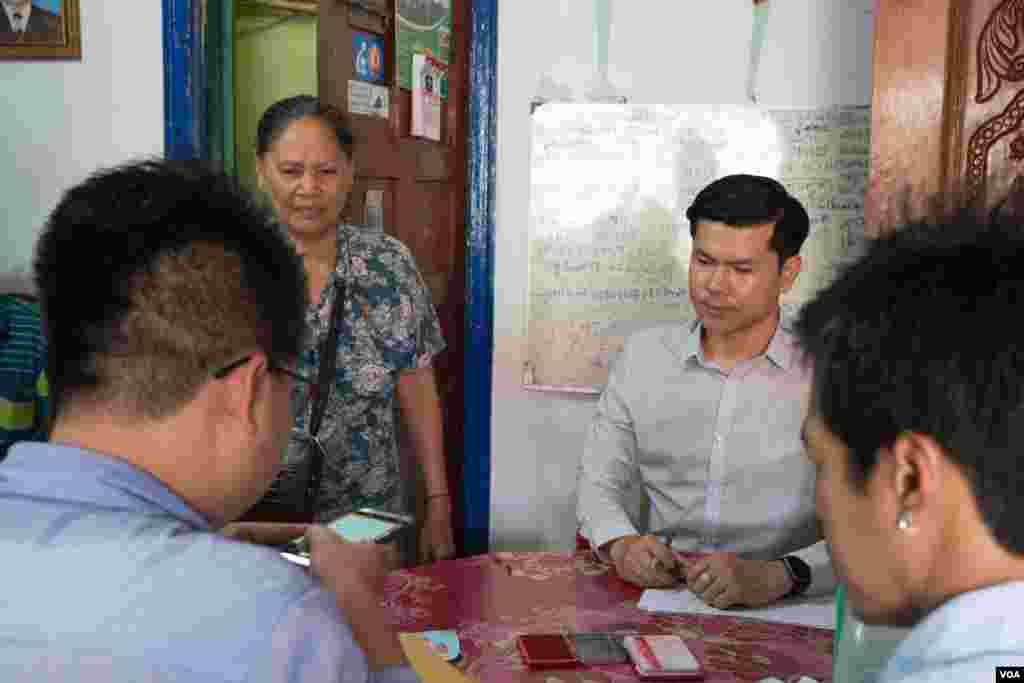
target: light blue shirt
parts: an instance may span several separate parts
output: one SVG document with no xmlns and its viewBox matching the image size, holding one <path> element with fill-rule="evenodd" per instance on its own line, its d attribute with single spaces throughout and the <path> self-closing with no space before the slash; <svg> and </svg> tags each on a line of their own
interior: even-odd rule
<svg viewBox="0 0 1024 683">
<path fill-rule="evenodd" d="M 904 683 L 991 682 L 997 680 L 995 670 L 999 666 L 1024 666 L 1024 582 L 1011 582 L 964 594 L 949 600 L 916 625 L 894 652 L 879 678 L 879 683 Z"/>
<path fill-rule="evenodd" d="M 367 663 L 334 599 L 301 569 L 282 559 L 271 549 L 233 541 L 214 533 L 208 522 L 158 480 L 126 462 L 89 451 L 49 444 L 24 443 L 14 446 L 0 469 L 0 555 L 4 556 L 3 589 L 0 593 L 0 681 L 343 681 L 347 683 L 410 683 L 419 679 L 405 667 L 368 674 Z"/>
</svg>

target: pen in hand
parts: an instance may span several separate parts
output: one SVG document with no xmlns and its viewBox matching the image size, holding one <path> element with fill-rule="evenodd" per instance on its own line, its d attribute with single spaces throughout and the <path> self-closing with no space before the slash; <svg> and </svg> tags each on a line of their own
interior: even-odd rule
<svg viewBox="0 0 1024 683">
<path fill-rule="evenodd" d="M 681 583 L 685 583 L 687 574 L 690 568 L 689 564 L 680 554 L 673 551 L 671 545 L 671 538 L 658 535 L 652 535 L 655 541 L 663 545 L 671 552 L 674 562 L 670 565 L 655 555 L 651 566 L 654 571 L 664 572 Z"/>
</svg>

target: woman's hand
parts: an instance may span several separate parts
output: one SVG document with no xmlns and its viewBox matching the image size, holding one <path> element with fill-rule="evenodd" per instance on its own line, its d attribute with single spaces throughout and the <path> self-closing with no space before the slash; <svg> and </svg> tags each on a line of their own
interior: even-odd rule
<svg viewBox="0 0 1024 683">
<path fill-rule="evenodd" d="M 425 519 L 420 535 L 418 546 L 420 563 L 424 563 L 451 558 L 455 555 L 455 549 L 451 521 L 451 504 L 449 496 L 437 496 L 427 499 Z"/>
<path fill-rule="evenodd" d="M 441 412 L 433 368 L 425 367 L 402 372 L 398 377 L 397 392 L 400 408 L 414 446 L 414 453 L 423 471 L 427 492 L 426 513 L 419 540 L 419 561 L 424 562 L 454 557 L 454 545 L 451 524 L 451 506 L 442 441 Z"/>
</svg>

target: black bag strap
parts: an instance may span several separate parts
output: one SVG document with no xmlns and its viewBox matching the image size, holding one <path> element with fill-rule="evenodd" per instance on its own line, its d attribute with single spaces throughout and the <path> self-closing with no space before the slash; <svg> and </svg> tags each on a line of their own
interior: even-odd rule
<svg viewBox="0 0 1024 683">
<path fill-rule="evenodd" d="M 320 349 L 318 373 L 309 425 L 309 433 L 315 439 L 319 431 L 325 411 L 333 382 L 336 368 L 338 339 L 346 301 L 347 288 L 345 280 L 341 278 L 336 285 L 336 294 L 332 308 L 330 327 Z M 309 480 L 305 498 L 305 514 L 310 520 L 314 519 L 316 502 L 319 496 L 323 468 L 324 450 L 319 447 L 312 449 Z"/>
<path fill-rule="evenodd" d="M 336 281 L 336 290 L 328 333 L 320 349 L 318 374 L 310 417 L 309 433 L 316 440 L 326 408 L 335 374 L 337 358 L 337 349 L 347 296 L 348 282 L 351 266 L 351 233 L 345 239 L 345 274 Z M 315 522 L 315 508 L 320 491 L 325 452 L 317 440 L 318 447 L 314 448 L 310 464 L 310 473 L 305 499 L 305 516 Z"/>
<path fill-rule="evenodd" d="M 346 301 L 346 284 L 344 280 L 339 280 L 336 286 L 336 294 L 332 309 L 330 327 L 319 351 L 319 367 L 309 425 L 309 434 L 316 436 L 320 428 L 334 378 L 336 368 L 338 339 L 340 335 L 340 328 Z"/>
</svg>

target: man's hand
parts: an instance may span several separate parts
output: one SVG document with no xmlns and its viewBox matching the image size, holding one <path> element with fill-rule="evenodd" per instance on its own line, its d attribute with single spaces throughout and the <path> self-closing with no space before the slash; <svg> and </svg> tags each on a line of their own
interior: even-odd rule
<svg viewBox="0 0 1024 683">
<path fill-rule="evenodd" d="M 310 525 L 266 522 L 232 522 L 221 528 L 220 534 L 239 541 L 261 545 L 276 546 L 284 545 L 290 541 L 304 535 Z"/>
<path fill-rule="evenodd" d="M 421 531 L 418 546 L 419 561 L 423 563 L 452 558 L 456 554 L 451 522 L 451 506 L 450 499 L 444 495 L 427 499 L 426 505 L 426 513 L 423 527 Z"/>
<path fill-rule="evenodd" d="M 341 612 L 345 615 L 355 638 L 364 651 L 370 670 L 377 670 L 405 663 L 405 658 L 395 631 L 385 619 L 381 608 L 384 580 L 389 559 L 388 550 L 382 545 L 370 543 L 347 543 L 337 534 L 322 526 L 311 526 L 306 535 L 311 551 L 311 570 L 320 580 L 324 588 L 332 593 Z"/>
<path fill-rule="evenodd" d="M 693 561 L 686 572 L 687 587 L 708 605 L 720 609 L 741 605 L 752 607 L 767 605 L 786 595 L 792 588 L 792 580 L 781 561 L 744 560 L 730 553 L 715 553 Z"/>
<path fill-rule="evenodd" d="M 608 552 L 620 577 L 628 582 L 643 588 L 667 588 L 679 584 L 682 567 L 678 564 L 675 556 L 671 549 L 660 543 L 652 536 L 629 535 L 612 541 L 608 548 Z"/>
</svg>

